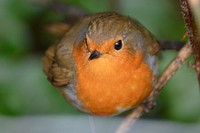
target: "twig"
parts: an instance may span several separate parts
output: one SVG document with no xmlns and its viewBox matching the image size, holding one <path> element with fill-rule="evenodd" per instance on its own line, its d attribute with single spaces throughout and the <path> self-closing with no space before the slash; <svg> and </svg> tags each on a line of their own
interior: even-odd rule
<svg viewBox="0 0 200 133">
<path fill-rule="evenodd" d="M 185 21 L 190 44 L 188 43 L 182 48 L 176 57 L 170 64 L 162 74 L 158 80 L 158 81 L 155 86 L 155 88 L 154 90 L 147 99 L 147 101 L 154 101 L 159 93 L 162 89 L 163 87 L 168 81 L 176 72 L 183 64 L 189 55 L 193 52 L 195 59 L 195 69 L 196 69 L 199 82 L 200 84 L 200 40 L 199 31 L 197 30 L 197 26 L 195 22 L 194 18 L 190 9 L 190 7 L 187 0 L 180 0 L 180 3 L 182 11 L 183 16 Z M 138 118 L 142 115 L 145 109 L 144 103 L 138 107 L 129 115 L 127 117 L 122 123 L 117 130 L 116 133 L 127 133 L 127 132 L 129 129 L 131 124 L 135 123 Z M 191 47 L 190 45 L 191 43 Z"/>
<path fill-rule="evenodd" d="M 118 128 L 115 133 L 127 133 L 131 127 L 131 125 L 134 125 L 135 123 L 142 114 L 143 114 L 144 110 L 144 106 L 142 105 L 139 106 L 131 113 L 125 118 L 125 121 L 124 119 Z"/>
<path fill-rule="evenodd" d="M 70 25 L 66 23 L 62 22 L 58 23 L 55 23 L 49 24 L 44 27 L 45 31 L 47 31 L 47 32 L 52 34 L 56 36 L 63 36 L 65 32 L 66 34 L 67 31 L 70 27 Z"/>
<path fill-rule="evenodd" d="M 94 118 L 94 116 L 88 115 L 89 121 L 91 132 L 92 133 L 96 133 L 96 128 Z"/>
<path fill-rule="evenodd" d="M 79 19 L 80 18 L 86 15 L 87 13 L 79 7 L 77 7 L 72 5 L 68 5 L 60 1 L 54 1 L 46 7 L 50 8 L 49 9 L 58 13 L 60 13 L 71 17 L 75 17 Z"/>
<path fill-rule="evenodd" d="M 177 56 L 175 58 L 169 65 L 159 78 L 155 86 L 155 88 L 154 90 L 147 99 L 147 101 L 151 101 L 150 102 L 155 100 L 157 96 L 164 86 L 169 80 L 183 64 L 192 52 L 191 46 L 188 42 L 179 52 Z M 132 113 L 128 115 L 118 128 L 116 132 L 117 133 L 127 133 L 131 126 L 131 124 L 134 124 L 139 117 L 143 114 L 146 108 L 143 103 L 142 105 L 138 106 Z"/>
<path fill-rule="evenodd" d="M 186 44 L 184 42 L 180 41 L 163 41 L 159 40 L 159 45 L 160 43 L 161 50 L 174 50 L 178 51 Z"/>
<path fill-rule="evenodd" d="M 192 47 L 193 54 L 195 59 L 195 66 L 194 68 L 196 69 L 197 75 L 199 82 L 199 86 L 200 84 L 200 34 L 198 30 L 196 22 L 197 22 L 194 17 L 192 13 L 191 8 L 195 8 L 191 6 L 193 6 L 194 5 L 189 5 L 189 1 L 191 4 L 191 0 L 180 0 L 181 6 L 183 17 L 185 21 L 185 23 L 187 30 L 189 40 Z"/>
<path fill-rule="evenodd" d="M 192 52 L 191 47 L 189 43 L 187 43 L 179 52 L 175 58 L 168 66 L 164 72 L 162 74 L 158 80 L 157 84 L 155 86 L 155 90 L 158 92 L 162 91 L 161 90 L 167 82 L 176 72 L 183 64 L 187 58 Z M 157 97 L 157 93 L 155 93 L 156 95 Z"/>
</svg>

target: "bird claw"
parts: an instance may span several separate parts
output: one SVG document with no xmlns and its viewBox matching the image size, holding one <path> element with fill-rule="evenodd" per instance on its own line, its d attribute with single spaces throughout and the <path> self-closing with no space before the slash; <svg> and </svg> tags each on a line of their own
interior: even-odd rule
<svg viewBox="0 0 200 133">
<path fill-rule="evenodd" d="M 144 109 L 145 112 L 148 113 L 156 106 L 156 104 L 155 100 L 148 100 L 143 103 Z"/>
</svg>

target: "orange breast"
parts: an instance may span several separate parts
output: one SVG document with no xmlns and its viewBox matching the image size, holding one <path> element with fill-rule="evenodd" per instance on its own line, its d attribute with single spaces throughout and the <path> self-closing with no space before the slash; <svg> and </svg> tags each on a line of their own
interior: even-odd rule
<svg viewBox="0 0 200 133">
<path fill-rule="evenodd" d="M 125 52 L 125 53 L 118 56 L 103 55 L 103 56 L 97 59 L 90 61 L 87 60 L 87 57 L 84 58 L 84 56 L 77 53 L 74 53 L 76 65 L 77 65 L 77 83 L 74 85 L 77 90 L 77 96 L 82 102 L 85 108 L 89 110 L 92 114 L 99 115 L 112 115 L 118 113 L 127 109 L 135 106 L 142 102 L 150 93 L 152 89 L 152 72 L 149 67 L 149 66 L 145 64 L 142 55 L 139 53 L 130 54 L 129 52 Z"/>
</svg>

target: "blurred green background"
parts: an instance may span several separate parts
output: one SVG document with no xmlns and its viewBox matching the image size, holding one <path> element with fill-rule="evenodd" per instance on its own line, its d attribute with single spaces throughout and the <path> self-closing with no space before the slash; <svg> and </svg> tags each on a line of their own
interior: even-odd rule
<svg viewBox="0 0 200 133">
<path fill-rule="evenodd" d="M 44 28 L 47 24 L 55 22 L 65 21 L 72 23 L 78 18 L 63 11 L 56 11 L 52 8 L 48 8 L 52 1 L 48 0 L 0 0 L 0 114 L 8 116 L 39 115 L 73 114 L 82 115 L 77 110 L 67 103 L 57 89 L 53 88 L 47 80 L 42 70 L 42 57 L 47 47 L 54 43 L 58 38 L 46 32 Z M 186 31 L 179 7 L 179 0 L 169 0 L 165 1 L 159 0 L 100 0 L 64 0 L 60 3 L 70 6 L 68 7 L 75 7 L 87 13 L 92 13 L 106 11 L 115 11 L 125 15 L 130 16 L 140 21 L 146 27 L 160 40 L 180 40 L 182 36 Z M 154 110 L 144 116 L 144 118 L 155 119 L 163 119 L 184 122 L 200 122 L 200 105 L 199 90 L 195 72 L 188 64 L 188 62 L 193 62 L 193 58 L 191 57 L 169 82 L 160 95 L 157 100 L 157 105 Z M 177 53 L 176 51 L 166 51 L 161 52 L 160 61 L 160 73 L 164 69 Z"/>
</svg>

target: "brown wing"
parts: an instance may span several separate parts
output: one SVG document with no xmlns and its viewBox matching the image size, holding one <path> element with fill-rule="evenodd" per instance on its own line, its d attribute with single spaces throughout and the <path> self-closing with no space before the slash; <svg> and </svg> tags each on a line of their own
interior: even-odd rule
<svg viewBox="0 0 200 133">
<path fill-rule="evenodd" d="M 63 37 L 60 42 L 56 44 L 49 47 L 45 54 L 45 55 L 43 58 L 43 67 L 44 71 L 48 78 L 51 83 L 56 87 L 61 87 L 67 85 L 73 80 L 75 72 L 75 65 L 72 52 L 73 50 L 73 45 L 75 44 L 75 40 L 77 44 L 78 43 L 84 38 L 85 31 L 87 30 L 87 25 L 88 25 L 90 21 L 96 15 L 91 16 L 87 16 L 82 19 L 77 23 L 69 30 L 67 32 Z"/>
<path fill-rule="evenodd" d="M 57 44 L 56 45 L 52 45 L 52 46 L 48 48 L 43 59 L 43 67 L 44 71 L 47 76 L 49 81 L 56 87 L 61 87 L 66 85 L 70 83 L 73 77 L 74 71 L 74 66 L 72 54 L 72 50 L 69 46 L 68 49 L 65 45 L 61 45 Z"/>
</svg>

